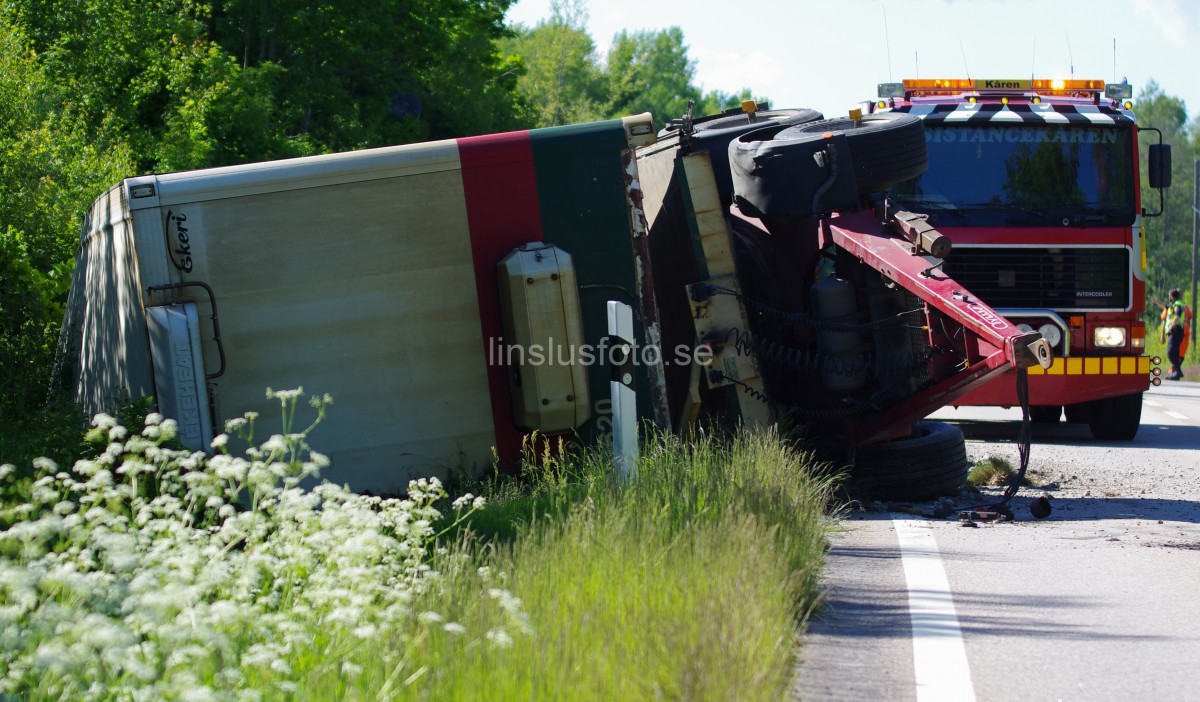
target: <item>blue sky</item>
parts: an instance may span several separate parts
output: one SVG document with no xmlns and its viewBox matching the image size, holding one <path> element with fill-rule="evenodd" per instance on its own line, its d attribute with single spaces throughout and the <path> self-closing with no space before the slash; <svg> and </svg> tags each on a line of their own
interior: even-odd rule
<svg viewBox="0 0 1200 702">
<path fill-rule="evenodd" d="M 1200 114 L 1200 0 L 852 0 L 812 2 L 805 0 L 693 0 L 689 2 L 642 0 L 598 0 L 589 3 L 589 31 L 603 53 L 619 30 L 659 29 L 675 25 L 681 27 L 692 58 L 697 62 L 696 82 L 704 88 L 735 92 L 744 87 L 769 98 L 774 107 L 813 107 L 835 117 L 862 100 L 875 97 L 876 83 L 915 77 L 936 78 L 980 78 L 1059 78 L 1076 77 L 1114 81 L 1114 38 L 1116 42 L 1116 79 L 1127 77 L 1136 94 L 1153 78 L 1167 93 L 1184 99 L 1191 119 Z M 532 26 L 550 15 L 550 0 L 517 0 L 507 18 Z"/>
</svg>

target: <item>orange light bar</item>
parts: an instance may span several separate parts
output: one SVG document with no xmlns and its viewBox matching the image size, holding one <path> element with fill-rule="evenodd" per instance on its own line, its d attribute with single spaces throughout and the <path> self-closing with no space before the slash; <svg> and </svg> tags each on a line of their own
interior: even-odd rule
<svg viewBox="0 0 1200 702">
<path fill-rule="evenodd" d="M 1025 79 L 905 79 L 903 83 L 906 91 L 911 92 L 1002 91 L 1026 91 L 1042 93 L 1049 92 L 1097 92 L 1105 90 L 1105 83 L 1101 80 Z"/>
<path fill-rule="evenodd" d="M 907 79 L 903 81 L 905 89 L 909 91 L 932 90 L 969 90 L 974 89 L 974 81 L 970 79 Z"/>
</svg>

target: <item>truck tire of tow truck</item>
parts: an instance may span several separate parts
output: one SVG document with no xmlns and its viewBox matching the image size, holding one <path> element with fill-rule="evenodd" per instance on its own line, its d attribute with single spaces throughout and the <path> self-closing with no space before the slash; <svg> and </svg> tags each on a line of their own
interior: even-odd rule
<svg viewBox="0 0 1200 702">
<path fill-rule="evenodd" d="M 1093 438 L 1099 441 L 1132 441 L 1139 430 L 1143 398 L 1142 392 L 1126 395 L 1094 400 L 1088 403 L 1088 422 Z"/>
<path fill-rule="evenodd" d="M 928 161 L 923 124 L 919 118 L 903 113 L 881 113 L 865 116 L 859 123 L 848 119 L 826 120 L 785 127 L 770 127 L 745 133 L 729 144 L 729 156 L 735 200 L 742 211 L 752 216 L 763 218 L 808 217 L 820 213 L 813 210 L 813 196 L 824 187 L 821 211 L 858 208 L 860 195 L 885 190 L 896 183 L 916 177 L 926 170 Z M 837 163 L 847 165 L 850 174 L 843 172 L 829 183 L 832 172 L 824 163 L 826 147 L 833 136 L 844 138 L 847 154 L 840 154 Z"/>
<path fill-rule="evenodd" d="M 911 436 L 886 442 L 858 447 L 855 452 L 855 460 L 850 472 L 850 484 L 876 499 L 905 500 L 919 500 L 955 494 L 966 484 L 969 467 L 964 438 L 961 430 L 953 425 L 931 421 L 922 421 L 915 424 Z"/>
<path fill-rule="evenodd" d="M 1079 424 L 1085 424 L 1089 422 L 1090 418 L 1090 412 L 1089 403 L 1086 402 L 1082 403 L 1070 404 L 1064 406 L 1064 412 L 1065 418 L 1068 423 Z"/>
<path fill-rule="evenodd" d="M 1054 405 L 1050 406 L 1029 406 L 1031 422 L 1039 424 L 1051 424 L 1058 423 L 1063 413 L 1063 406 L 1059 405 Z"/>
</svg>

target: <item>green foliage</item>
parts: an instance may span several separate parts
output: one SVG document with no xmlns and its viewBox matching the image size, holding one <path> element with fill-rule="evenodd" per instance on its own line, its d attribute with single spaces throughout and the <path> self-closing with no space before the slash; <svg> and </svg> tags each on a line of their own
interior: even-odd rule
<svg viewBox="0 0 1200 702">
<path fill-rule="evenodd" d="M 69 286 L 80 221 L 88 204 L 102 189 L 127 173 L 131 162 L 130 149 L 121 141 L 95 138 L 69 81 L 60 81 L 49 75 L 20 28 L 8 24 L 0 14 L 0 449 L 8 459 L 28 459 L 35 455 L 67 456 L 78 443 L 77 419 L 69 403 L 51 392 L 55 379 L 55 355 L 64 299 Z"/>
<path fill-rule="evenodd" d="M 517 26 L 514 37 L 500 44 L 520 73 L 516 87 L 527 102 L 536 126 L 553 126 L 607 118 L 603 105 L 606 100 L 606 79 L 599 66 L 593 41 L 586 31 L 587 15 L 586 4 L 580 0 L 555 0 L 552 4 L 552 16 L 531 29 Z"/>
<path fill-rule="evenodd" d="M 534 490 L 557 508 L 518 525 L 519 540 L 498 541 L 456 529 L 494 509 L 469 493 L 451 502 L 436 479 L 412 481 L 405 500 L 356 495 L 327 482 L 305 489 L 329 460 L 306 443 L 331 399 L 313 398 L 317 418 L 303 431 L 293 424 L 303 391 L 267 392 L 280 403 L 283 431 L 254 446 L 252 414 L 226 425 L 250 445 L 243 456 L 228 453 L 228 435 L 218 436 L 213 457 L 172 447 L 175 423 L 151 412 L 134 430 L 98 414 L 88 437 L 101 449 L 68 469 L 39 458 L 34 478 L 22 478 L 11 465 L 0 466 L 0 602 L 7 620 L 0 637 L 0 696 L 31 700 L 156 698 L 339 699 L 623 699 L 766 700 L 784 697 L 794 676 L 794 637 L 816 598 L 816 577 L 826 546 L 831 481 L 813 476 L 804 458 L 772 434 L 740 435 L 726 441 L 703 437 L 689 446 L 657 434 L 646 440 L 636 482 L 618 486 L 611 478 L 612 451 L 529 444 L 527 472 Z"/>
<path fill-rule="evenodd" d="M 694 116 L 720 113 L 753 97 L 747 88 L 735 94 L 713 91 L 706 93 L 694 85 L 695 61 L 689 58 L 681 28 L 618 33 L 605 58 L 598 57 L 593 39 L 586 32 L 588 12 L 585 0 L 555 0 L 551 3 L 552 15 L 532 28 L 516 26 L 516 36 L 500 45 L 520 74 L 516 88 L 529 106 L 534 126 L 543 127 L 650 112 L 659 126 L 686 113 L 689 101 L 695 101 Z"/>
<path fill-rule="evenodd" d="M 1155 336 L 1162 304 L 1171 288 L 1189 289 L 1192 269 L 1193 187 L 1195 161 L 1200 158 L 1200 117 L 1189 125 L 1184 103 L 1179 98 L 1165 94 L 1157 83 L 1151 81 L 1139 94 L 1135 109 L 1140 127 L 1161 129 L 1163 142 L 1172 146 L 1172 186 L 1165 191 L 1164 215 L 1143 220 L 1147 238 L 1147 307 L 1145 316 L 1151 337 Z M 1146 178 L 1148 146 L 1159 141 L 1155 132 L 1143 132 L 1140 141 L 1143 207 L 1152 213 L 1159 210 L 1159 191 L 1150 189 Z"/>
<path fill-rule="evenodd" d="M 692 83 L 695 71 L 695 62 L 688 58 L 682 31 L 679 27 L 672 27 L 665 30 L 629 32 L 623 31 L 616 36 L 607 59 L 607 69 L 610 87 L 610 110 L 619 114 L 636 114 L 650 111 L 660 123 L 685 114 L 689 100 L 698 100 L 701 96 Z"/>
<path fill-rule="evenodd" d="M 975 486 L 998 486 L 1005 485 L 1016 471 L 1007 459 L 997 456 L 989 456 L 973 464 L 968 474 L 968 484 Z"/>
<path fill-rule="evenodd" d="M 571 449 L 534 440 L 526 443 L 523 491 L 508 482 L 488 490 L 488 508 L 471 516 L 468 527 L 480 537 L 486 559 L 482 568 L 443 579 L 444 591 L 469 593 L 502 583 L 520 598 L 526 625 L 514 627 L 477 613 L 485 604 L 454 596 L 447 615 L 471 629 L 500 627 L 512 641 L 508 646 L 464 648 L 442 638 L 430 646 L 432 661 L 420 684 L 430 699 L 469 699 L 473 690 L 487 689 L 498 699 L 553 697 L 586 700 L 629 699 L 780 699 L 791 681 L 795 623 L 803 620 L 816 601 L 816 576 L 824 555 L 833 479 L 820 476 L 808 459 L 771 433 L 720 438 L 701 436 L 689 443 L 651 431 L 643 443 L 636 481 L 624 486 L 614 482 L 610 449 Z"/>
</svg>

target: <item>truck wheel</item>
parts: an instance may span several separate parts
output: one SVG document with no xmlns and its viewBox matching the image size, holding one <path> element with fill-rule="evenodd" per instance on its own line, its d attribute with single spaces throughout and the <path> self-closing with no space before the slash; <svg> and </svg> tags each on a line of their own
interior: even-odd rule
<svg viewBox="0 0 1200 702">
<path fill-rule="evenodd" d="M 1040 424 L 1051 424 L 1059 422 L 1061 416 L 1063 412 L 1063 406 L 1058 405 L 1052 406 L 1032 406 L 1029 408 L 1031 421 Z"/>
<path fill-rule="evenodd" d="M 918 500 L 957 493 L 967 481 L 968 465 L 964 438 L 960 428 L 942 422 L 922 421 L 915 424 L 911 436 L 882 443 L 858 447 L 850 474 L 851 483 L 877 499 Z"/>
<path fill-rule="evenodd" d="M 729 143 L 740 135 L 751 131 L 773 126 L 779 127 L 797 125 L 822 119 L 823 115 L 818 111 L 810 109 L 783 109 L 779 110 L 763 110 L 756 113 L 755 120 L 752 124 L 745 113 L 722 115 L 698 119 L 693 124 L 692 140 L 696 150 L 706 150 L 709 154 L 720 200 L 726 209 L 732 203 L 734 189 L 729 161 Z M 660 138 L 681 128 L 681 120 L 674 120 L 660 132 Z"/>
<path fill-rule="evenodd" d="M 1132 441 L 1139 429 L 1143 398 L 1140 392 L 1134 394 L 1094 400 L 1088 403 L 1089 425 L 1094 438 L 1101 441 Z"/>
<path fill-rule="evenodd" d="M 769 127 L 742 134 L 729 144 L 729 158 L 736 203 L 749 215 L 762 218 L 803 217 L 839 209 L 857 209 L 860 194 L 884 190 L 898 182 L 915 177 L 928 167 L 923 125 L 920 119 L 904 113 L 881 113 L 867 116 L 858 122 L 847 119 L 817 121 L 799 125 Z M 844 152 L 836 160 L 839 167 L 838 178 L 827 184 L 833 171 L 824 164 L 828 140 L 835 137 L 844 139 Z M 814 209 L 813 195 L 822 192 L 819 212 Z"/>
<path fill-rule="evenodd" d="M 1081 403 L 1066 405 L 1064 407 L 1064 413 L 1067 422 L 1079 424 L 1088 423 L 1090 419 L 1089 403 Z"/>
<path fill-rule="evenodd" d="M 848 118 L 839 118 L 789 127 L 776 135 L 776 139 L 792 139 L 804 135 L 845 134 L 849 145 L 859 192 L 863 194 L 887 190 L 894 184 L 920 176 L 929 167 L 923 122 L 920 118 L 904 113 L 885 112 L 866 116 L 857 122 Z"/>
</svg>

